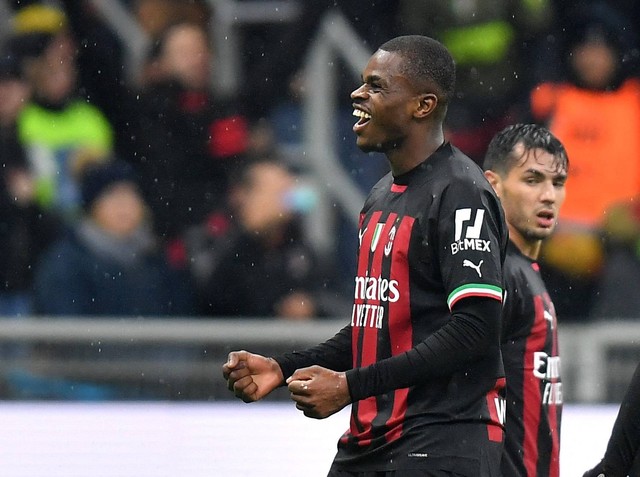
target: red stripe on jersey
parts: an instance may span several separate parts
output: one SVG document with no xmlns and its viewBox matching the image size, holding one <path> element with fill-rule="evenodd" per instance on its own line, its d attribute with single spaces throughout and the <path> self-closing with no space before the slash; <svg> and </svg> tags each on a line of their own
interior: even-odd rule
<svg viewBox="0 0 640 477">
<path fill-rule="evenodd" d="M 552 441 L 552 447 L 549 471 L 549 477 L 559 477 L 560 470 L 559 467 L 559 463 L 560 445 L 558 431 L 558 406 L 555 404 L 549 404 L 549 423 Z M 552 323 L 552 329 L 557 331 L 557 321 L 555 311 L 551 299 L 547 293 L 545 293 L 543 298 L 549 305 L 551 309 L 553 322 Z M 554 330 L 552 338 L 552 356 L 559 356 L 558 341 L 558 335 Z M 558 383 L 558 378 L 553 376 L 551 379 L 551 383 Z"/>
<path fill-rule="evenodd" d="M 541 296 L 534 296 L 535 316 L 533 325 L 525 347 L 523 384 L 523 406 L 524 436 L 522 445 L 524 465 L 528 476 L 537 476 L 538 447 L 537 442 L 537 435 L 540 423 L 541 405 L 542 399 L 539 379 L 533 375 L 534 363 L 534 351 L 544 349 L 547 326 L 544 316 L 544 305 Z"/>
<path fill-rule="evenodd" d="M 397 231 L 390 251 L 392 259 L 391 264 L 390 279 L 398 282 L 399 301 L 389 302 L 388 311 L 388 323 L 391 352 L 393 356 L 400 354 L 412 348 L 413 344 L 413 334 L 410 307 L 409 271 L 408 254 L 411 232 L 415 220 L 411 217 L 404 217 L 401 222 Z M 408 388 L 394 390 L 394 397 L 392 413 L 386 424 L 389 430 L 386 435 L 387 441 L 392 441 L 398 438 L 402 432 L 402 426 L 407 408 Z"/>
<path fill-rule="evenodd" d="M 486 396 L 487 407 L 492 421 L 487 424 L 487 431 L 489 440 L 495 442 L 502 442 L 504 438 L 504 425 L 506 404 L 504 399 L 500 396 L 500 392 L 506 387 L 506 378 L 498 378 L 494 387 Z"/>
<path fill-rule="evenodd" d="M 382 231 L 378 229 L 378 222 L 382 213 L 378 211 L 373 213 L 364 231 L 360 231 L 361 237 L 359 251 L 357 277 L 376 277 L 380 272 L 381 267 L 382 247 L 376 245 L 386 226 Z M 356 321 L 352 327 L 352 353 L 354 367 L 363 367 L 375 363 L 377 358 L 377 328 L 367 327 L 370 317 L 365 315 L 365 322 L 360 326 Z M 369 445 L 371 438 L 371 424 L 377 413 L 376 397 L 370 397 L 358 402 L 356 409 L 357 414 L 351 423 L 351 432 L 360 445 Z M 363 303 L 369 305 L 379 303 L 361 297 L 357 292 L 354 301 L 354 308 Z M 358 346 L 362 335 L 362 346 Z M 373 256 L 370 263 L 370 256 L 371 252 Z M 365 224 L 361 222 L 361 228 Z M 366 296 L 366 289 L 363 294 Z"/>
<path fill-rule="evenodd" d="M 396 193 L 402 193 L 407 189 L 407 185 L 400 185 L 393 183 L 391 186 L 391 192 Z"/>
</svg>

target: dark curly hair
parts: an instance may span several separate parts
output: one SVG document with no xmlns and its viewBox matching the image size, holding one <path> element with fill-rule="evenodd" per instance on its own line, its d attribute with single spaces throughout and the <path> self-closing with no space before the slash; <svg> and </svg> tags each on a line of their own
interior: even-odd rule
<svg viewBox="0 0 640 477">
<path fill-rule="evenodd" d="M 483 170 L 492 170 L 499 174 L 507 174 L 512 167 L 522 158 L 522 154 L 516 154 L 515 149 L 516 144 L 523 144 L 525 152 L 534 149 L 541 149 L 554 156 L 553 166 L 559 169 L 568 170 L 569 162 L 567 153 L 562 143 L 545 127 L 535 124 L 515 124 L 507 127 L 495 135 L 488 146 L 483 165 Z"/>
</svg>

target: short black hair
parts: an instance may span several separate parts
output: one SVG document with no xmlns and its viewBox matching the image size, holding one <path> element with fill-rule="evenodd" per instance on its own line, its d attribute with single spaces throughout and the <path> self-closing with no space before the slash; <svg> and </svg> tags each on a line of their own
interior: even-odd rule
<svg viewBox="0 0 640 477">
<path fill-rule="evenodd" d="M 514 165 L 522 158 L 522 154 L 516 154 L 515 149 L 516 145 L 523 144 L 525 152 L 534 149 L 540 149 L 554 156 L 553 166 L 559 169 L 569 170 L 569 159 L 563 144 L 545 127 L 535 124 L 523 124 L 519 123 L 506 127 L 495 135 L 488 146 L 483 165 L 484 170 L 491 170 L 501 175 L 507 174 Z"/>
<path fill-rule="evenodd" d="M 379 50 L 397 53 L 405 59 L 401 72 L 417 85 L 426 81 L 433 84 L 439 91 L 435 91 L 441 104 L 448 104 L 454 93 L 456 76 L 455 71 L 455 63 L 453 57 L 443 44 L 432 38 L 420 35 L 407 35 L 394 38 L 380 46 Z"/>
</svg>

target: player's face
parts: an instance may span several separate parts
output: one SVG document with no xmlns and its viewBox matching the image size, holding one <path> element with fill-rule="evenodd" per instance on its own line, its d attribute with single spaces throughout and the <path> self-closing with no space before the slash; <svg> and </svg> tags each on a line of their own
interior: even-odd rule
<svg viewBox="0 0 640 477">
<path fill-rule="evenodd" d="M 554 163 L 554 156 L 541 149 L 536 149 L 525 151 L 520 143 L 515 148 L 515 152 L 518 157 L 523 156 L 512 168 L 506 177 L 498 178 L 495 187 L 503 207 L 511 238 L 521 249 L 539 246 L 542 240 L 550 236 L 556 226 L 559 210 L 565 198 L 565 185 L 567 174 L 565 169 L 559 169 Z"/>
<path fill-rule="evenodd" d="M 371 57 L 363 72 L 363 84 L 351 93 L 354 111 L 353 115 L 360 119 L 353 125 L 353 130 L 357 136 L 357 144 L 360 149 L 366 152 L 374 151 L 381 152 L 386 152 L 391 149 L 400 147 L 405 139 L 412 116 L 412 111 L 417 95 L 411 83 L 401 72 L 403 58 L 396 53 L 379 50 Z"/>
</svg>

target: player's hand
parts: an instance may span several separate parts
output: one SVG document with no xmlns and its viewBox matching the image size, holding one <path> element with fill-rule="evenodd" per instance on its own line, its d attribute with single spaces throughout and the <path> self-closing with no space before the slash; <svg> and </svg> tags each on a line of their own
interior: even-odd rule
<svg viewBox="0 0 640 477">
<path fill-rule="evenodd" d="M 318 366 L 299 369 L 286 381 L 290 392 L 292 400 L 296 402 L 296 407 L 303 412 L 305 416 L 318 419 L 323 419 L 339 411 L 349 404 L 351 400 L 345 373 L 337 372 Z"/>
<path fill-rule="evenodd" d="M 284 379 L 282 372 L 278 364 L 274 359 L 248 352 L 243 350 L 231 352 L 228 356 L 227 362 L 222 366 L 223 376 L 227 381 L 228 389 L 245 402 L 252 402 L 260 400 L 283 383 Z"/>
</svg>

